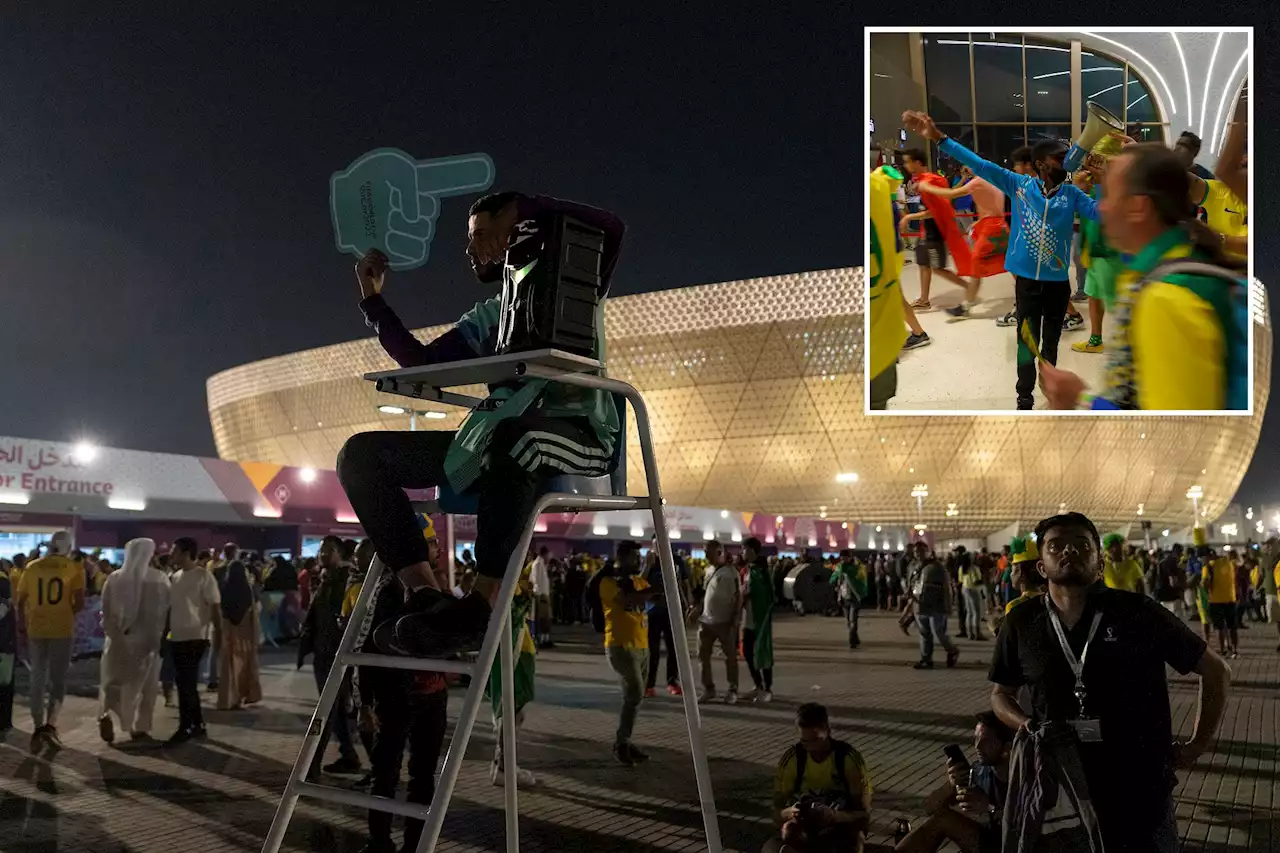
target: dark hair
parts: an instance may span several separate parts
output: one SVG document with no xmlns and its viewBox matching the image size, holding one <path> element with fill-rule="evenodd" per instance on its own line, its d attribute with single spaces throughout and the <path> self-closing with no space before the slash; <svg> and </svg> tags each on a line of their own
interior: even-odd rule
<svg viewBox="0 0 1280 853">
<path fill-rule="evenodd" d="M 1037 525 L 1034 532 L 1036 543 L 1043 542 L 1045 536 L 1051 529 L 1070 527 L 1081 527 L 1090 532 L 1096 549 L 1101 550 L 1100 536 L 1094 523 L 1084 515 L 1078 512 L 1063 513 L 1043 520 Z"/>
<path fill-rule="evenodd" d="M 632 553 L 638 553 L 642 547 L 639 542 L 632 540 L 623 540 L 618 543 L 616 554 L 619 560 L 623 557 Z"/>
<path fill-rule="evenodd" d="M 801 728 L 829 728 L 828 712 L 825 706 L 817 703 L 805 703 L 798 708 L 796 714 L 796 725 Z"/>
<path fill-rule="evenodd" d="M 1058 139 L 1045 139 L 1036 143 L 1031 149 L 1031 161 L 1033 165 L 1037 162 L 1047 160 L 1051 155 L 1065 154 L 1066 146 Z"/>
<path fill-rule="evenodd" d="M 1182 132 L 1175 144 L 1175 147 L 1181 146 L 1186 148 L 1196 154 L 1200 152 L 1202 145 L 1202 141 L 1199 136 L 1189 130 Z"/>
<path fill-rule="evenodd" d="M 1131 162 L 1125 173 L 1125 180 L 1130 194 L 1146 196 L 1150 199 L 1160 224 L 1170 228 L 1180 226 L 1186 230 L 1190 239 L 1203 254 L 1207 255 L 1211 263 L 1228 268 L 1240 268 L 1241 262 L 1226 255 L 1222 250 L 1222 238 L 1197 218 L 1195 208 L 1188 199 L 1190 192 L 1190 178 L 1183 163 L 1174 151 L 1158 143 L 1142 143 L 1125 147 L 1119 156 L 1127 156 Z"/>
<path fill-rule="evenodd" d="M 227 543 L 224 547 L 222 553 L 225 560 L 234 560 L 239 555 L 239 547 L 233 543 Z"/>
<path fill-rule="evenodd" d="M 1032 151 L 1031 147 L 1024 145 L 1014 150 L 1010 156 L 1011 161 L 1016 164 L 1019 163 L 1033 163 Z"/>
<path fill-rule="evenodd" d="M 198 547 L 195 539 L 191 537 L 177 537 L 173 543 L 171 549 L 171 554 L 183 553 L 189 555 L 192 559 L 196 558 L 198 551 Z"/>
<path fill-rule="evenodd" d="M 743 548 L 750 548 L 758 554 L 760 554 L 762 547 L 760 540 L 755 537 L 750 537 L 743 541 Z"/>
<path fill-rule="evenodd" d="M 500 211 L 511 202 L 523 198 L 522 194 L 512 191 L 504 191 L 485 195 L 478 199 L 471 205 L 468 215 L 473 216 L 483 213 L 494 214 Z"/>
<path fill-rule="evenodd" d="M 705 541 L 704 547 L 704 551 L 710 549 L 713 547 L 723 549 L 723 545 L 718 540 L 714 539 L 709 539 Z"/>
<path fill-rule="evenodd" d="M 927 163 L 927 156 L 921 149 L 915 148 L 901 149 L 901 155 L 905 158 L 909 158 L 922 163 Z"/>
<path fill-rule="evenodd" d="M 332 534 L 324 536 L 321 543 L 322 547 L 327 544 L 332 544 L 338 551 L 340 558 L 342 554 L 344 541 L 342 537 Z"/>
<path fill-rule="evenodd" d="M 349 562 L 354 560 L 355 555 L 358 544 L 355 539 L 342 539 L 341 552 L 342 559 Z"/>
<path fill-rule="evenodd" d="M 1016 733 L 997 716 L 994 711 L 987 710 L 976 714 L 977 722 L 996 734 L 1001 743 L 1007 744 L 1013 741 Z"/>
</svg>

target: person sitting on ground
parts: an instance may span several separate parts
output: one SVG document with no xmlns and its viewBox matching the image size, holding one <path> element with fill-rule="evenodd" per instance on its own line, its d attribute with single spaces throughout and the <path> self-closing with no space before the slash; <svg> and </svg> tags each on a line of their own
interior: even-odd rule
<svg viewBox="0 0 1280 853">
<path fill-rule="evenodd" d="M 929 817 L 897 844 L 894 853 L 932 853 L 951 840 L 964 853 L 998 853 L 1002 847 L 1001 816 L 1008 789 L 1009 763 L 1015 732 L 1001 721 L 992 710 L 978 713 L 974 734 L 974 748 L 979 758 L 973 765 L 948 759 L 943 772 L 947 780 L 926 799 L 924 809 Z"/>
<path fill-rule="evenodd" d="M 774 787 L 774 807 L 781 834 L 764 848 L 779 853 L 818 853 L 822 851 L 862 851 L 872 805 L 872 782 L 867 766 L 861 754 L 852 745 L 832 737 L 827 709 L 818 703 L 805 703 L 797 709 L 796 724 L 801 739 L 784 753 L 778 765 Z"/>
</svg>

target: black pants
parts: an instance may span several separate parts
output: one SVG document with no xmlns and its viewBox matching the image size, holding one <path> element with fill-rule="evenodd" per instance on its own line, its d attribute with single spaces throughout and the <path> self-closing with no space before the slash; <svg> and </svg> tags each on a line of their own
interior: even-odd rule
<svg viewBox="0 0 1280 853">
<path fill-rule="evenodd" d="M 960 629 L 960 636 L 967 636 L 966 626 L 967 624 L 966 617 L 966 606 L 965 599 L 962 593 L 954 595 L 957 605 L 957 613 Z"/>
<path fill-rule="evenodd" d="M 586 418 L 548 419 L 534 413 L 503 421 L 491 438 L 487 468 L 473 489 L 478 495 L 476 561 L 478 574 L 494 578 L 502 577 L 532 512 L 543 475 L 565 473 L 564 466 L 579 474 L 606 474 L 608 465 Z M 359 433 L 347 441 L 337 459 L 337 473 L 351 505 L 387 568 L 393 571 L 427 561 L 429 553 L 405 489 L 425 489 L 445 483 L 444 460 L 455 433 L 442 431 L 382 432 Z M 530 447 L 528 433 L 537 432 L 545 444 Z M 598 448 L 584 455 L 571 447 Z"/>
<path fill-rule="evenodd" d="M 190 730 L 204 727 L 199 692 L 199 672 L 202 659 L 209 646 L 209 641 L 202 640 L 174 641 L 169 643 L 169 649 L 172 655 L 179 713 L 179 730 Z"/>
<path fill-rule="evenodd" d="M 756 635 L 753 629 L 744 629 L 742 639 L 743 656 L 754 684 L 756 688 L 771 692 L 773 677 L 773 668 L 757 669 L 754 657 L 754 651 Z"/>
<path fill-rule="evenodd" d="M 655 688 L 661 645 L 665 642 L 667 652 L 666 673 L 668 686 L 679 683 L 678 665 L 672 629 L 668 610 L 659 608 L 650 612 L 648 620 L 649 654 L 649 662 L 646 688 Z"/>
<path fill-rule="evenodd" d="M 373 776 L 370 794 L 394 799 L 399 778 L 406 745 L 409 753 L 407 799 L 411 803 L 426 805 L 431 802 L 434 792 L 434 776 L 447 728 L 447 692 L 443 690 L 432 694 L 412 694 L 400 701 L 377 703 L 374 709 L 379 723 L 373 746 Z M 391 843 L 392 814 L 371 810 L 368 816 L 370 843 Z M 415 850 L 423 826 L 423 821 L 406 818 L 404 849 Z"/>
<path fill-rule="evenodd" d="M 1040 281 L 1019 276 L 1015 280 L 1015 310 L 1017 321 L 1018 347 L 1017 370 L 1017 404 L 1020 409 L 1032 409 L 1038 372 L 1036 362 L 1020 337 L 1024 319 L 1029 322 L 1031 334 L 1046 361 L 1056 366 L 1059 343 L 1071 293 L 1071 287 L 1068 281 Z"/>
</svg>

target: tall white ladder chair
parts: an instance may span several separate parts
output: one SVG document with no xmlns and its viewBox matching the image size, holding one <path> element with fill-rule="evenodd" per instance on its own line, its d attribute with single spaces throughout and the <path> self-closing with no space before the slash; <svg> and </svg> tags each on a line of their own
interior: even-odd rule
<svg viewBox="0 0 1280 853">
<path fill-rule="evenodd" d="M 376 557 L 365 579 L 262 850 L 266 853 L 278 853 L 300 796 L 420 819 L 425 822 L 415 853 L 434 851 L 496 657 L 500 660 L 506 851 L 516 853 L 519 848 L 513 645 L 510 617 L 512 604 L 538 516 L 547 511 L 622 511 L 648 507 L 652 514 L 665 590 L 680 590 L 667 529 L 647 409 L 640 393 L 631 385 L 602 376 L 521 363 L 520 374 L 611 392 L 614 396 L 623 425 L 616 440 L 612 476 L 557 478 L 547 484 L 558 489 L 541 495 L 524 528 L 519 546 L 512 553 L 482 646 L 474 662 L 466 662 L 358 653 L 353 648 L 357 634 L 368 614 L 373 591 L 385 567 Z M 354 665 L 469 675 L 470 680 L 430 807 L 305 781 L 346 672 Z M 669 611 L 680 679 L 687 688 L 683 693 L 688 734 L 709 853 L 723 853 L 700 715 L 693 686 L 695 681 L 681 605 L 674 602 Z M 628 401 L 635 412 L 648 492 L 647 497 L 625 495 L 625 409 Z M 464 399 L 422 385 L 382 387 L 378 389 L 447 402 Z M 450 497 L 443 491 L 438 505 L 414 505 L 418 510 L 449 510 Z"/>
</svg>

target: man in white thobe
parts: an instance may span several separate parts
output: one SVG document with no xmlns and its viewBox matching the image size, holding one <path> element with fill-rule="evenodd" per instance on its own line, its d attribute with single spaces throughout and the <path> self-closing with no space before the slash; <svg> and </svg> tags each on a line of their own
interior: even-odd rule
<svg viewBox="0 0 1280 853">
<path fill-rule="evenodd" d="M 102 619 L 106 639 L 100 666 L 100 703 L 99 732 L 107 743 L 114 742 L 113 714 L 135 742 L 148 740 L 159 686 L 160 650 L 170 604 L 170 584 L 164 573 L 150 564 L 157 547 L 152 539 L 140 538 L 127 543 L 123 567 L 109 576 L 102 592 Z"/>
</svg>

